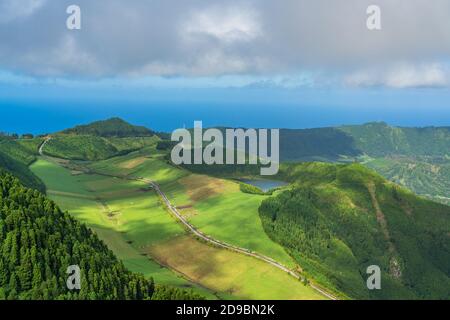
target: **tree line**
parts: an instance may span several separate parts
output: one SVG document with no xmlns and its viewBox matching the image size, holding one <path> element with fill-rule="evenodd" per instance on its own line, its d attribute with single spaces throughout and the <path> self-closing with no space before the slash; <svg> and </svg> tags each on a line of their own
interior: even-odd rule
<svg viewBox="0 0 450 320">
<path fill-rule="evenodd" d="M 0 299 L 29 299 L 36 300 L 43 299 L 108 300 L 112 299 L 129 300 L 168 299 L 198 299 L 202 298 L 193 292 L 157 285 L 156 290 L 153 279 L 149 279 L 140 274 L 130 272 L 124 266 L 95 234 L 83 224 L 79 223 L 67 213 L 61 211 L 57 205 L 38 191 L 26 188 L 12 174 L 0 174 Z M 68 276 L 66 268 L 71 265 L 79 265 L 81 272 L 81 290 L 69 290 L 66 284 Z"/>
</svg>

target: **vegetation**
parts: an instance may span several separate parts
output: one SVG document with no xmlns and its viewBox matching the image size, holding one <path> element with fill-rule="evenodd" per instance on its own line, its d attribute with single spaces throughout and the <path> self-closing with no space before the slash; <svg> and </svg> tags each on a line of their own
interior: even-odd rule
<svg viewBox="0 0 450 320">
<path fill-rule="evenodd" d="M 270 192 L 265 192 L 259 188 L 255 186 L 245 183 L 241 183 L 243 182 L 239 183 L 240 191 L 244 193 L 260 195 L 269 195 L 272 193 Z"/>
<path fill-rule="evenodd" d="M 283 161 L 323 160 L 328 161 L 363 161 L 365 165 L 369 166 L 388 179 L 407 187 L 418 194 L 422 195 L 439 202 L 450 204 L 450 194 L 448 169 L 450 165 L 450 127 L 435 127 L 415 128 L 393 127 L 381 122 L 375 122 L 362 125 L 346 126 L 334 128 L 324 128 L 309 130 L 280 130 L 280 154 Z"/>
<path fill-rule="evenodd" d="M 375 170 L 388 179 L 394 182 L 405 186 L 417 194 L 425 196 L 435 201 L 450 205 L 450 161 L 443 159 L 439 159 L 403 157 L 388 157 L 384 158 L 371 159 L 364 164 Z"/>
<path fill-rule="evenodd" d="M 12 174 L 21 180 L 22 183 L 28 187 L 38 190 L 42 192 L 45 191 L 45 185 L 29 170 L 28 165 L 35 161 L 36 159 L 35 155 L 26 147 L 19 143 L 20 140 L 13 139 L 10 137 L 0 136 L 0 173 L 5 172 Z"/>
<path fill-rule="evenodd" d="M 94 161 L 106 159 L 116 156 L 125 154 L 143 148 L 143 147 L 155 144 L 158 138 L 155 136 L 151 137 L 131 138 L 105 138 L 97 136 L 85 135 L 57 135 L 47 142 L 44 152 L 51 156 L 73 160 L 85 160 Z"/>
<path fill-rule="evenodd" d="M 159 142 L 159 138 L 156 136 L 152 136 L 150 137 L 132 137 L 118 138 L 116 137 L 108 138 L 108 142 L 112 144 L 117 150 L 117 155 L 126 154 L 130 152 L 139 150 L 146 147 L 153 146 Z"/>
<path fill-rule="evenodd" d="M 211 246 L 188 235 L 185 229 L 172 218 L 155 192 L 141 178 L 156 181 L 182 215 L 196 228 L 216 239 L 268 256 L 344 297 L 371 299 L 421 298 L 450 299 L 450 208 L 416 196 L 358 164 L 338 165 L 320 163 L 282 164 L 278 179 L 291 182 L 292 187 L 268 194 L 254 186 L 222 178 L 237 178 L 259 174 L 259 166 L 241 165 L 206 166 L 198 165 L 178 167 L 171 164 L 168 155 L 173 144 L 164 133 L 158 136 L 146 128 L 133 126 L 118 118 L 114 118 L 66 130 L 53 136 L 46 144 L 44 153 L 60 158 L 93 162 L 35 160 L 43 138 L 27 135 L 19 139 L 17 135 L 0 137 L 0 181 L 3 191 L 0 203 L 0 298 L 21 299 L 199 299 L 203 298 L 294 299 L 322 298 L 311 287 L 300 285 L 284 272 L 258 260 Z M 382 123 L 372 123 L 361 126 L 299 130 L 280 130 L 280 151 L 282 160 L 362 161 L 389 179 L 407 186 L 415 192 L 443 202 L 449 201 L 449 128 L 394 128 Z M 89 283 L 85 291 L 70 292 L 65 288 L 66 264 L 81 264 L 85 271 L 92 259 L 95 267 L 83 280 Z M 382 268 L 382 290 L 369 291 L 366 287 L 366 268 L 374 263 Z M 45 182 L 48 196 L 71 215 L 63 213 L 55 204 L 38 192 L 23 187 L 6 172 L 12 173 L 29 187 L 43 191 L 45 187 L 37 176 Z"/>
<path fill-rule="evenodd" d="M 306 300 L 313 299 L 319 300 L 325 298 L 310 287 L 302 284 L 286 273 L 262 261 L 224 249 L 205 244 L 189 236 L 182 236 L 159 244 L 151 248 L 150 253 L 158 259 L 176 270 L 180 270 L 190 278 L 217 292 L 221 298 L 244 299 L 270 299 L 274 300 L 281 299 L 302 299 Z"/>
<path fill-rule="evenodd" d="M 101 121 L 97 121 L 87 125 L 83 125 L 77 126 L 73 128 L 62 131 L 62 133 L 72 135 L 89 135 L 101 137 L 146 137 L 155 135 L 151 130 L 141 126 L 134 126 L 119 118 L 112 118 L 110 119 Z"/>
<path fill-rule="evenodd" d="M 58 136 L 53 138 L 47 142 L 44 152 L 48 155 L 55 157 L 76 160 L 98 160 L 114 156 L 119 151 L 105 139 L 97 136 L 84 136 L 78 135 L 76 136 Z"/>
<path fill-rule="evenodd" d="M 187 236 L 185 231 L 164 208 L 156 195 L 141 182 L 102 176 L 94 174 L 72 174 L 70 170 L 42 160 L 31 167 L 47 184 L 50 196 L 80 221 L 86 222 L 123 262 L 128 269 L 152 276 L 157 283 L 189 288 L 208 298 L 271 298 L 275 299 L 298 298 L 322 298 L 309 287 L 305 287 L 280 270 L 251 258 L 242 257 L 237 253 L 219 249 Z M 135 152 L 131 154 L 90 164 L 92 170 L 120 176 L 141 176 L 157 181 L 183 213 L 187 214 L 191 208 L 182 208 L 184 204 L 189 203 L 190 196 L 205 208 L 199 208 L 198 223 L 209 234 L 254 248 L 283 261 L 292 261 L 279 245 L 273 243 L 264 232 L 256 210 L 264 197 L 240 193 L 238 183 L 205 177 L 190 177 L 189 173 L 167 164 L 159 154 L 143 157 L 147 152 Z M 177 270 L 187 276 L 191 281 L 181 278 L 169 269 Z M 261 274 L 266 274 L 269 280 L 261 282 Z M 222 216 L 222 223 L 214 222 Z M 222 205 L 214 205 L 215 201 L 220 201 Z M 216 183 L 217 194 L 212 189 Z M 213 197 L 205 197 L 205 192 Z M 203 289 L 197 283 L 209 289 Z M 163 269 L 159 264 L 168 267 Z M 196 198 L 202 194 L 202 199 Z"/>
<path fill-rule="evenodd" d="M 418 197 L 394 184 L 388 182 L 372 171 L 356 164 L 348 165 L 336 165 L 316 163 L 283 166 L 281 174 L 284 178 L 296 183 L 295 187 L 265 200 L 259 210 L 265 230 L 273 240 L 283 245 L 302 267 L 304 272 L 326 286 L 353 298 L 398 299 L 418 298 L 433 299 L 450 299 L 450 236 L 450 208 Z M 371 265 L 379 265 L 382 270 L 382 290 L 367 290 L 365 282 L 366 268 Z"/>
<path fill-rule="evenodd" d="M 450 156 L 450 127 L 403 128 L 390 126 L 382 122 L 375 122 L 362 125 L 344 126 L 333 128 L 303 129 L 281 129 L 280 134 L 280 156 L 283 161 L 334 160 L 353 159 L 363 154 L 373 157 L 383 157 L 391 155 L 441 157 Z"/>
<path fill-rule="evenodd" d="M 171 150 L 177 143 L 170 140 L 160 140 L 162 141 L 158 141 L 156 148 L 158 150 Z"/>
<path fill-rule="evenodd" d="M 140 275 L 129 273 L 100 240 L 88 229 L 60 210 L 54 203 L 38 192 L 23 187 L 18 180 L 9 175 L 1 175 L 0 182 L 0 298 L 15 299 L 151 299 L 153 292 L 153 282 Z M 66 286 L 67 275 L 66 270 L 69 265 L 79 265 L 81 272 L 81 290 L 71 291 Z"/>
<path fill-rule="evenodd" d="M 18 161 L 25 165 L 31 164 L 36 158 L 34 154 L 28 148 L 23 146 L 17 139 L 13 139 L 8 137 L 0 137 L 0 152 L 1 152 Z"/>
<path fill-rule="evenodd" d="M 35 160 L 35 156 L 39 156 L 39 149 L 40 145 L 44 142 L 44 138 L 40 137 L 35 137 L 37 138 L 31 138 L 21 139 L 17 140 L 17 143 L 21 145 L 27 152 L 29 156 L 33 156 L 31 163 Z"/>
<path fill-rule="evenodd" d="M 152 145 L 156 145 L 160 139 L 150 130 L 144 127 L 136 126 L 130 124 L 119 118 L 113 118 L 107 120 L 94 122 L 87 125 L 77 126 L 73 128 L 65 130 L 55 135 L 47 143 L 44 150 L 46 154 L 56 157 L 73 160 L 81 160 L 96 161 L 110 158 L 116 156 L 123 155 Z"/>
<path fill-rule="evenodd" d="M 98 171 L 113 174 L 123 174 L 133 177 L 143 177 L 157 182 L 172 202 L 185 217 L 195 226 L 203 232 L 220 240 L 256 251 L 278 260 L 289 266 L 294 266 L 293 261 L 280 246 L 272 242 L 264 232 L 257 210 L 264 197 L 257 195 L 247 194 L 240 191 L 239 184 L 233 181 L 214 178 L 203 175 L 194 174 L 171 165 L 164 158 L 164 154 L 156 154 L 152 151 L 143 151 L 144 154 L 153 154 L 142 160 L 140 153 L 134 153 L 126 156 L 114 158 L 93 164 L 90 167 Z"/>
<path fill-rule="evenodd" d="M 88 165 L 91 169 L 101 173 L 120 175 L 136 178 L 140 177 L 156 181 L 172 202 L 185 217 L 195 226 L 203 232 L 225 242 L 253 250 L 271 257 L 289 266 L 294 266 L 293 262 L 280 245 L 273 243 L 265 233 L 262 227 L 258 212 L 258 208 L 265 196 L 244 193 L 240 191 L 239 184 L 234 181 L 216 178 L 205 175 L 193 174 L 188 171 L 170 164 L 165 158 L 165 153 L 159 153 L 155 150 L 144 150 L 127 155 L 106 160 Z M 201 167 L 215 167 L 213 166 L 197 166 Z"/>
<path fill-rule="evenodd" d="M 354 140 L 355 147 L 372 157 L 382 157 L 390 155 L 423 156 L 427 156 L 432 157 L 439 156 L 443 157 L 450 156 L 450 127 L 436 127 L 412 128 L 392 127 L 382 122 L 376 122 L 358 126 L 344 126 L 339 129 L 350 135 Z"/>
<path fill-rule="evenodd" d="M 75 173 L 54 163 L 44 160 L 40 160 L 30 167 L 47 185 L 49 197 L 56 202 L 63 210 L 67 210 L 71 215 L 91 228 L 108 246 L 129 270 L 153 277 L 157 283 L 188 288 L 191 284 L 147 257 L 143 248 L 152 244 L 180 234 L 183 230 L 161 207 L 155 194 L 149 190 L 144 183 L 118 179 L 91 174 L 89 175 Z"/>
<path fill-rule="evenodd" d="M 204 297 L 190 290 L 185 290 L 178 288 L 161 285 L 156 284 L 154 290 L 154 294 L 153 292 L 152 300 L 165 300 L 163 301 L 172 300 L 205 300 Z"/>
<path fill-rule="evenodd" d="M 280 159 L 283 161 L 313 161 L 324 160 L 335 161 L 341 159 L 342 156 L 351 157 L 355 157 L 361 154 L 361 151 L 357 149 L 351 136 L 336 128 L 318 128 L 316 129 L 284 129 L 280 130 Z"/>
<path fill-rule="evenodd" d="M 0 299 L 122 299 L 189 300 L 205 299 L 202 295 L 193 291 L 160 284 L 154 287 L 151 273 L 144 276 L 138 273 L 132 273 L 123 265 L 97 236 L 83 224 L 76 221 L 68 214 L 61 211 L 56 204 L 38 192 L 23 187 L 18 180 L 9 175 L 1 175 L 0 180 L 1 192 L 0 203 L 0 239 Z M 68 265 L 79 264 L 81 271 L 81 290 L 69 291 L 66 285 L 67 276 L 66 271 Z"/>
<path fill-rule="evenodd" d="M 0 174 L 4 173 L 8 173 L 12 174 L 21 180 L 23 184 L 30 188 L 38 190 L 44 193 L 45 189 L 45 186 L 38 177 L 33 174 L 26 165 L 19 162 L 0 152 Z"/>
</svg>

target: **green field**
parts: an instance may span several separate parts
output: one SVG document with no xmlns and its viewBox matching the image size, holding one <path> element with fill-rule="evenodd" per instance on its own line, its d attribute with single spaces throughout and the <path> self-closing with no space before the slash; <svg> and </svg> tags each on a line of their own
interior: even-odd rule
<svg viewBox="0 0 450 320">
<path fill-rule="evenodd" d="M 154 193 L 150 192 L 143 193 L 140 189 L 146 187 L 141 183 L 93 175 L 71 175 L 70 171 L 54 163 L 40 159 L 31 166 L 32 171 L 45 182 L 49 191 L 49 197 L 57 203 L 63 210 L 67 210 L 78 220 L 87 224 L 108 246 L 124 263 L 126 267 L 133 271 L 142 273 L 147 276 L 152 276 L 157 283 L 172 285 L 182 287 L 193 287 L 202 294 L 210 298 L 215 298 L 210 292 L 195 285 L 168 269 L 162 267 L 147 256 L 143 255 L 141 249 L 144 233 L 148 233 L 148 241 L 166 237 L 171 233 L 175 236 L 184 232 L 182 228 L 176 224 L 158 204 L 158 199 Z M 115 197 L 121 193 L 126 197 Z M 117 215 L 110 216 L 111 212 Z"/>
<path fill-rule="evenodd" d="M 113 158 L 93 164 L 91 168 L 106 173 L 148 178 L 158 183 L 174 205 L 176 205 L 181 213 L 185 215 L 192 224 L 208 235 L 231 244 L 249 249 L 268 256 L 290 267 L 294 267 L 295 263 L 282 247 L 271 240 L 264 231 L 258 212 L 258 208 L 266 196 L 250 194 L 241 192 L 238 183 L 233 181 L 194 174 L 168 164 L 162 155 L 158 153 L 150 156 L 141 153 L 146 152 L 150 153 L 155 150 L 148 149 L 145 151 L 137 152 L 126 156 Z"/>
<path fill-rule="evenodd" d="M 237 182 L 213 178 L 201 175 L 192 175 L 182 179 L 181 178 L 180 183 L 184 191 L 188 193 L 189 197 L 189 203 L 193 207 L 179 210 L 186 213 L 190 222 L 205 233 L 223 241 L 266 255 L 289 267 L 294 267 L 295 263 L 282 247 L 270 240 L 264 230 L 258 213 L 258 209 L 261 203 L 267 196 L 256 195 L 241 192 Z"/>
<path fill-rule="evenodd" d="M 247 256 L 235 253 L 225 249 L 219 249 L 202 243 L 188 236 L 183 236 L 149 248 L 149 252 L 160 259 L 163 263 L 183 272 L 188 277 L 216 291 L 221 292 L 232 298 L 265 300 L 270 299 L 302 300 L 313 299 L 317 300 L 324 299 L 321 295 L 290 276 L 266 263 Z M 167 255 L 167 251 L 173 254 Z"/>
<path fill-rule="evenodd" d="M 282 271 L 256 259 L 226 250 L 216 248 L 192 238 L 163 207 L 158 197 L 142 182 L 99 175 L 73 172 L 46 160 L 40 159 L 30 167 L 47 185 L 50 197 L 79 220 L 89 225 L 130 270 L 153 276 L 156 282 L 181 287 L 191 287 L 209 298 L 217 296 L 221 298 L 284 299 L 322 299 L 312 288 L 305 286 Z M 161 183 L 162 188 L 175 203 L 185 203 L 196 200 L 192 210 L 196 212 L 191 218 L 204 232 L 225 241 L 252 249 L 272 257 L 287 265 L 293 266 L 293 262 L 280 246 L 272 242 L 265 234 L 258 217 L 257 208 L 264 197 L 241 193 L 237 183 L 229 181 L 193 175 L 167 164 L 159 153 L 151 156 L 137 152 L 91 164 L 90 169 L 120 176 L 128 175 L 150 178 Z M 185 214 L 189 214 L 190 208 L 180 210 Z M 230 196 L 231 202 L 226 203 L 224 196 Z M 213 210 L 219 204 L 223 210 Z M 212 194 L 207 190 L 212 187 Z M 206 182 L 205 188 L 200 187 Z"/>
<path fill-rule="evenodd" d="M 291 163 L 282 162 L 277 179 L 291 183 L 268 194 L 238 181 L 242 177 L 254 177 L 258 168 L 250 165 L 221 167 L 213 166 L 175 166 L 170 163 L 166 137 L 144 128 L 131 125 L 120 119 L 115 118 L 54 133 L 45 145 L 44 156 L 39 156 L 38 149 L 44 138 L 24 139 L 6 137 L 0 138 L 0 166 L 2 170 L 13 173 L 26 185 L 46 193 L 61 208 L 94 231 L 129 270 L 154 278 L 157 284 L 191 289 L 209 299 L 324 299 L 319 293 L 306 284 L 310 281 L 342 299 L 447 299 L 449 295 L 449 207 L 426 199 L 449 203 L 449 128 L 394 128 L 382 123 L 308 130 L 287 130 L 282 134 L 283 146 L 280 154 L 284 160 L 324 159 L 348 162 L 362 162 L 368 167 L 359 164 Z M 213 245 L 205 238 L 194 236 L 178 219 L 154 190 L 149 180 L 156 182 L 172 204 L 192 226 L 212 238 L 273 259 L 300 274 L 303 281 L 299 281 L 273 265 L 250 256 Z M 366 267 L 374 264 L 381 267 L 383 290 L 366 290 Z M 421 197 L 393 183 L 405 185 Z M 394 183 L 366 168 L 371 167 Z"/>
</svg>

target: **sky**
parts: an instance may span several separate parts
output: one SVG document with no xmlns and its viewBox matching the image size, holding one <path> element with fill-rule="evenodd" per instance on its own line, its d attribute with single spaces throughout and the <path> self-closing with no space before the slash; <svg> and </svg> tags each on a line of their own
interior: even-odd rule
<svg viewBox="0 0 450 320">
<path fill-rule="evenodd" d="M 213 0 L 151 0 L 95 0 L 0 0 L 0 131 L 29 132 L 49 132 L 83 122 L 116 116 L 159 130 L 171 130 L 184 125 L 191 126 L 194 120 L 202 120 L 208 125 L 304 128 L 377 121 L 406 126 L 450 125 L 450 2 L 446 0 Z M 77 4 L 81 11 L 81 30 L 69 30 L 66 26 L 67 6 Z M 366 25 L 369 5 L 377 5 L 380 9 L 381 30 L 369 30 Z"/>
</svg>

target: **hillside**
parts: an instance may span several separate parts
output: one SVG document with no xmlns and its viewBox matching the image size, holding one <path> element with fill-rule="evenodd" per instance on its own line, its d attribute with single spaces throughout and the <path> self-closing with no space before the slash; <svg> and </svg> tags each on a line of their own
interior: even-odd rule
<svg viewBox="0 0 450 320">
<path fill-rule="evenodd" d="M 450 127 L 429 127 L 421 128 L 393 127 L 381 122 L 374 122 L 361 125 L 344 126 L 332 128 L 302 129 L 280 129 L 280 156 L 283 161 L 295 161 L 307 159 L 321 158 L 333 161 L 338 160 L 340 155 L 346 158 L 354 158 L 363 154 L 373 157 L 382 157 L 392 155 L 440 157 L 450 156 Z"/>
<path fill-rule="evenodd" d="M 347 161 L 355 160 L 364 155 L 372 157 L 403 156 L 450 157 L 450 127 L 426 127 L 422 128 L 408 127 L 394 127 L 382 122 L 373 122 L 360 125 L 356 125 L 307 129 L 280 129 L 280 158 L 282 162 L 311 161 L 323 160 L 330 161 Z M 166 140 L 170 140 L 170 134 L 161 135 Z M 224 132 L 227 128 L 217 128 Z"/>
<path fill-rule="evenodd" d="M 52 137 L 47 143 L 44 150 L 45 154 L 56 157 L 73 160 L 83 160 L 94 161 L 107 159 L 112 157 L 126 154 L 130 152 L 138 150 L 147 146 L 155 145 L 159 139 L 157 136 L 145 137 L 109 138 L 87 135 L 57 135 Z"/>
<path fill-rule="evenodd" d="M 113 118 L 106 120 L 98 121 L 85 125 L 81 125 L 62 131 L 63 134 L 84 135 L 90 135 L 102 137 L 146 137 L 155 135 L 151 130 L 141 126 L 134 126 L 119 118 Z"/>
<path fill-rule="evenodd" d="M 199 299 L 198 295 L 182 290 L 159 285 L 154 288 L 153 280 L 127 270 L 124 266 L 95 234 L 68 214 L 61 211 L 56 204 L 37 191 L 23 187 L 18 180 L 10 175 L 0 175 L 0 299 L 43 299 L 47 300 L 60 299 L 90 300 L 95 299 L 115 300 L 122 299 L 142 300 L 147 299 Z M 66 270 L 69 265 L 78 265 L 81 270 L 81 290 L 69 291 L 66 285 L 67 276 Z"/>
<path fill-rule="evenodd" d="M 388 179 L 404 186 L 419 194 L 443 203 L 449 203 L 450 188 L 448 182 L 448 168 L 450 164 L 450 127 L 433 127 L 417 128 L 393 127 L 381 122 L 374 122 L 361 125 L 344 126 L 333 128 L 280 130 L 280 156 L 282 161 L 325 161 L 338 162 L 361 161 Z"/>
<path fill-rule="evenodd" d="M 29 165 L 36 159 L 35 155 L 29 148 L 25 147 L 19 142 L 21 140 L 14 139 L 7 137 L 0 137 L 0 151 L 12 158 L 20 162 L 25 165 Z M 36 150 L 37 153 L 37 147 Z"/>
<path fill-rule="evenodd" d="M 17 299 L 148 299 L 152 297 L 153 291 L 153 282 L 141 276 L 128 272 L 107 248 L 89 229 L 77 222 L 67 214 L 61 212 L 57 206 L 38 192 L 22 187 L 18 180 L 8 175 L 2 175 L 0 179 L 0 253 L 0 298 Z M 68 266 L 74 264 L 79 265 L 82 273 L 81 291 L 70 292 L 66 286 L 66 270 Z"/>
<path fill-rule="evenodd" d="M 207 233 L 231 243 L 240 239 L 238 228 L 222 230 L 224 225 L 215 228 L 217 219 L 227 215 L 230 225 L 244 225 L 237 222 L 253 214 L 267 243 L 260 247 L 256 246 L 262 238 L 248 240 L 246 228 L 243 247 L 263 252 L 275 244 L 290 260 L 283 247 L 303 269 L 305 275 L 339 295 L 352 298 L 373 299 L 400 299 L 407 298 L 450 299 L 450 208 L 418 197 L 407 190 L 387 181 L 376 173 L 358 164 L 284 163 L 277 178 L 293 184 L 293 188 L 275 192 L 273 197 L 264 198 L 248 186 L 234 189 L 226 183 L 195 175 L 195 180 L 182 179 L 188 172 L 170 166 L 167 154 L 171 144 L 154 135 L 130 136 L 133 126 L 119 119 L 112 119 L 55 133 L 45 145 L 44 153 L 55 157 L 76 160 L 89 160 L 93 163 L 73 163 L 105 171 L 104 164 L 113 174 L 133 172 L 136 177 L 150 177 L 169 190 L 187 213 L 190 221 L 200 228 L 206 228 Z M 330 161 L 361 161 L 392 181 L 405 185 L 415 192 L 445 203 L 449 193 L 449 182 L 448 128 L 394 128 L 382 123 L 371 123 L 366 125 L 302 130 L 281 130 L 280 154 L 285 161 L 325 160 Z M 120 202 L 120 206 L 134 204 L 137 198 L 130 201 L 123 195 L 150 198 L 140 189 L 122 191 L 122 186 L 116 186 L 117 179 L 111 179 L 111 190 L 99 192 L 95 197 L 92 193 L 107 182 L 95 183 L 90 181 L 94 176 L 84 176 L 77 172 L 68 173 L 86 194 L 73 200 L 74 192 L 53 188 L 48 192 L 58 199 L 65 195 L 74 212 L 86 209 L 85 202 L 92 198 L 107 210 Z M 0 140 L 0 170 L 14 174 L 26 186 L 43 191 L 45 187 L 27 166 L 36 160 L 37 149 L 43 139 L 8 139 Z M 9 187 L 3 194 L 5 201 L 22 201 L 15 191 L 25 196 L 26 203 L 6 205 L 4 220 L 20 206 L 33 208 L 27 214 L 33 215 L 36 207 L 57 211 L 65 217 L 55 205 L 38 193 L 21 187 L 13 178 L 6 175 Z M 23 266 L 16 266 L 17 273 L 11 281 L 11 263 L 0 260 L 7 275 L 0 282 L 0 298 L 9 296 L 27 299 L 36 294 L 30 286 L 21 287 Z M 246 165 L 238 166 L 219 166 L 194 165 L 183 167 L 197 173 L 237 178 L 258 175 L 258 167 Z M 378 264 L 383 272 L 382 291 L 368 291 L 365 284 L 367 265 Z M 153 298 L 162 299 L 184 295 L 175 289 L 159 286 Z M 53 176 L 57 169 L 46 172 L 45 180 L 61 182 L 61 177 Z M 52 295 L 46 298 L 73 298 L 52 289 Z M 123 217 L 112 210 L 107 217 L 113 222 Z M 48 279 L 60 281 L 66 274 L 54 272 Z M 205 199 L 194 197 L 196 184 L 201 179 L 199 191 Z M 50 262 L 52 264 L 70 261 L 72 254 L 69 250 L 63 261 Z M 107 245 L 116 251 L 117 238 Z M 46 204 L 39 207 L 34 201 L 35 196 Z M 45 233 L 52 235 L 60 229 L 45 229 Z M 121 298 L 109 293 L 101 299 Z M 116 120 L 120 123 L 115 132 L 111 126 Z M 92 212 L 98 212 L 98 204 L 93 203 Z M 64 180 L 63 187 L 75 187 Z M 19 218 L 28 221 L 33 219 L 26 215 Z M 96 220 L 91 227 L 96 228 L 100 225 Z M 220 189 L 229 186 L 226 194 Z M 6 229 L 0 223 L 0 232 Z M 212 190 L 200 189 L 204 185 Z M 123 269 L 133 279 L 134 275 Z M 107 255 L 103 248 L 99 253 Z M 89 247 L 98 245 L 88 242 Z"/>
<path fill-rule="evenodd" d="M 45 189 L 45 186 L 36 175 L 33 174 L 27 166 L 23 164 L 0 152 L 0 174 L 5 173 L 9 173 L 20 179 L 24 185 L 30 188 L 38 190 L 44 193 Z"/>
<path fill-rule="evenodd" d="M 21 180 L 24 185 L 31 188 L 36 189 L 42 192 L 45 191 L 45 185 L 29 170 L 28 165 L 35 161 L 36 157 L 30 150 L 23 146 L 16 140 L 5 137 L 0 137 L 0 173 L 5 172 L 12 174 Z"/>
<path fill-rule="evenodd" d="M 342 126 L 339 129 L 348 134 L 354 140 L 354 144 L 357 149 L 372 157 L 380 157 L 390 155 L 441 157 L 450 156 L 450 127 L 429 127 L 419 128 L 393 127 L 381 122 L 376 122 L 357 126 Z"/>
<path fill-rule="evenodd" d="M 389 182 L 374 172 L 359 165 L 337 165 L 317 163 L 306 163 L 295 165 L 283 165 L 280 177 L 295 184 L 295 187 L 263 202 L 259 210 L 261 219 L 267 233 L 274 241 L 283 245 L 309 275 L 328 287 L 344 293 L 352 298 L 393 299 L 425 298 L 430 299 L 450 299 L 450 207 L 438 204 L 418 197 L 408 191 Z M 366 268 L 374 264 L 380 266 L 382 271 L 382 290 L 369 291 L 366 287 Z"/>
<path fill-rule="evenodd" d="M 51 156 L 73 160 L 84 160 L 93 161 L 102 160 L 121 155 L 152 145 L 156 145 L 160 138 L 147 128 L 132 125 L 119 118 L 112 118 L 107 120 L 99 121 L 86 125 L 82 125 L 54 134 L 45 147 L 45 153 Z"/>
<path fill-rule="evenodd" d="M 450 161 L 441 159 L 437 159 L 402 157 L 387 157 L 383 158 L 378 158 L 370 160 L 363 164 L 375 170 L 388 179 L 394 182 L 405 186 L 417 194 L 422 195 L 439 202 L 450 205 Z"/>
<path fill-rule="evenodd" d="M 351 136 L 340 130 L 335 128 L 318 128 L 316 129 L 284 129 L 280 130 L 280 159 L 283 161 L 304 161 L 323 160 L 338 161 L 342 156 L 351 157 L 355 157 L 361 154 L 361 150 L 357 149 Z"/>
</svg>

